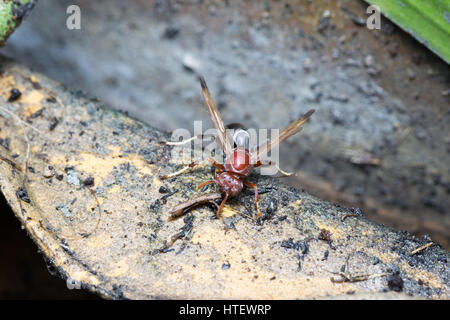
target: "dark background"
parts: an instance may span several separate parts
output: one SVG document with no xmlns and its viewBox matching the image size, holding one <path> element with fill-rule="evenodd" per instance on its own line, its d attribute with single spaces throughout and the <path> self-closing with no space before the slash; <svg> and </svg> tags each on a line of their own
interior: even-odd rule
<svg viewBox="0 0 450 320">
<path fill-rule="evenodd" d="M 15 217 L 2 194 L 0 194 L 0 259 L 1 263 L 0 276 L 0 299 L 98 299 L 97 296 L 85 290 L 69 290 L 66 285 L 66 282 L 57 276 L 51 275 L 43 258 L 39 253 L 36 246 L 31 239 L 27 236 L 26 231 L 21 229 L 20 223 Z"/>
</svg>

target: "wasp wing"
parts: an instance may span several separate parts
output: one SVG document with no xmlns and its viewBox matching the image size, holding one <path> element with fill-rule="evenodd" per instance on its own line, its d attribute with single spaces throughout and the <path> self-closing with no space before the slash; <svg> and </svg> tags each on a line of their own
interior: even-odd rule
<svg viewBox="0 0 450 320">
<path fill-rule="evenodd" d="M 200 81 L 203 95 L 207 109 L 211 117 L 218 132 L 218 136 L 221 143 L 222 150 L 227 158 L 232 152 L 232 147 L 230 143 L 226 134 L 226 130 L 223 121 L 219 112 L 212 98 L 205 81 L 203 77 L 200 77 Z"/>
<path fill-rule="evenodd" d="M 251 164 L 255 164 L 259 161 L 261 161 L 264 156 L 274 147 L 279 144 L 286 139 L 295 134 L 299 132 L 302 128 L 302 126 L 316 110 L 311 109 L 299 119 L 289 125 L 278 134 L 269 141 L 259 146 L 255 153 L 252 154 L 251 159 Z"/>
</svg>

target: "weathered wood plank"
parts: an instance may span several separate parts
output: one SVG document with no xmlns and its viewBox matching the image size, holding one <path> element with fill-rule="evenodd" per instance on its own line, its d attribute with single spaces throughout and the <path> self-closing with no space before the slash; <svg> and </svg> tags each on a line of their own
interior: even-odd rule
<svg viewBox="0 0 450 320">
<path fill-rule="evenodd" d="M 200 194 L 196 189 L 197 184 L 212 177 L 209 166 L 200 167 L 167 181 L 160 180 L 159 176 L 180 168 L 171 159 L 170 147 L 160 144 L 169 136 L 120 113 L 103 108 L 99 101 L 88 98 L 79 92 L 64 89 L 56 82 L 2 58 L 0 81 L 0 139 L 5 142 L 0 145 L 0 180 L 1 190 L 16 215 L 44 255 L 57 269 L 63 278 L 108 298 L 121 299 L 184 298 L 301 299 L 339 296 L 350 294 L 373 297 L 382 291 L 398 290 L 415 297 L 449 299 L 449 254 L 436 244 L 416 253 L 410 253 L 429 242 L 427 238 L 418 239 L 405 232 L 398 232 L 370 221 L 357 210 L 340 207 L 291 188 L 275 179 L 253 175 L 249 178 L 261 187 L 272 186 L 272 191 L 262 194 L 260 204 L 265 220 L 261 226 L 254 222 L 255 210 L 252 191 L 246 191 L 227 204 L 222 222 L 212 218 L 215 209 L 207 206 L 194 209 L 186 219 L 167 222 L 169 209 L 179 202 Z M 188 230 L 193 229 L 163 254 L 160 250 L 183 227 Z M 18 89 L 22 95 L 14 101 L 7 102 L 12 89 Z M 160 192 L 161 186 L 176 193 L 169 195 Z M 347 271 L 342 269 L 348 260 Z"/>
</svg>

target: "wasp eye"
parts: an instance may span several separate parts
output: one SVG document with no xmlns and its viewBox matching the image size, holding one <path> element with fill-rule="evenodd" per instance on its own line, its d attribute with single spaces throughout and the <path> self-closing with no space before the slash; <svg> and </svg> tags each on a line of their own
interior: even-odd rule
<svg viewBox="0 0 450 320">
<path fill-rule="evenodd" d="M 250 148 L 249 147 L 249 133 L 243 130 L 238 130 L 234 135 L 233 140 L 237 147 L 243 147 L 246 149 Z"/>
</svg>

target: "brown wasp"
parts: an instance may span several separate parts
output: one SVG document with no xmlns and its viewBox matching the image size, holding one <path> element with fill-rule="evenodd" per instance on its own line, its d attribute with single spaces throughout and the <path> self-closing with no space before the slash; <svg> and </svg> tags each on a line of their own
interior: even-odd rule
<svg viewBox="0 0 450 320">
<path fill-rule="evenodd" d="M 270 165 L 274 164 L 262 159 L 271 149 L 286 139 L 300 131 L 302 126 L 314 112 L 314 109 L 310 110 L 300 118 L 289 125 L 269 141 L 262 144 L 252 154 L 249 150 L 249 134 L 244 130 L 238 130 L 235 134 L 233 140 L 235 147 L 233 148 L 227 136 L 225 127 L 220 114 L 213 100 L 203 77 L 199 78 L 206 107 L 215 126 L 218 133 L 219 142 L 225 157 L 225 164 L 221 165 L 212 159 L 208 159 L 213 164 L 216 169 L 213 179 L 202 183 L 197 187 L 200 189 L 206 185 L 214 183 L 220 188 L 223 198 L 217 212 L 217 217 L 220 218 L 220 214 L 228 198 L 238 195 L 242 190 L 244 185 L 254 189 L 255 193 L 255 199 L 258 219 L 261 215 L 258 202 L 259 195 L 258 192 L 258 187 L 254 184 L 246 180 L 247 177 L 255 167 Z M 171 219 L 178 217 L 194 206 L 207 202 L 211 202 L 220 198 L 218 193 L 213 193 L 180 203 L 170 211 Z M 162 177 L 167 178 L 177 175 L 195 165 L 192 164 L 175 173 Z M 291 175 L 283 171 L 277 166 L 278 171 L 284 175 Z M 180 142 L 185 143 L 196 138 L 196 137 Z M 179 142 L 166 143 L 170 145 L 180 144 Z"/>
</svg>

